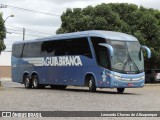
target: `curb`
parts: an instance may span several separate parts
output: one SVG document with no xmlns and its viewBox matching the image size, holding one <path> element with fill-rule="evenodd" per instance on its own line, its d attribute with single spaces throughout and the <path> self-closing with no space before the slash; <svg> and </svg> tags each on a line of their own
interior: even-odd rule
<svg viewBox="0 0 160 120">
<path fill-rule="evenodd" d="M 146 84 L 143 86 L 160 86 L 160 83 L 155 84 L 157 83 L 153 84 Z"/>
<path fill-rule="evenodd" d="M 0 89 L 3 88 L 2 82 L 5 81 L 12 81 L 12 79 L 10 78 L 1 78 L 0 81 Z"/>
<path fill-rule="evenodd" d="M 0 82 L 3 81 L 12 81 L 12 79 L 10 78 L 1 78 Z"/>
</svg>

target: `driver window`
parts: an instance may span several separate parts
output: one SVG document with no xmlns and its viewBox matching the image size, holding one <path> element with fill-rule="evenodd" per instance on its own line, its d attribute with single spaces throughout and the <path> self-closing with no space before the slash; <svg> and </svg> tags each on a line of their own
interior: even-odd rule
<svg viewBox="0 0 160 120">
<path fill-rule="evenodd" d="M 106 47 L 100 46 L 99 47 L 99 51 L 98 58 L 98 62 L 102 67 L 109 68 L 109 60 L 108 55 L 109 57 L 108 53 L 108 49 Z"/>
</svg>

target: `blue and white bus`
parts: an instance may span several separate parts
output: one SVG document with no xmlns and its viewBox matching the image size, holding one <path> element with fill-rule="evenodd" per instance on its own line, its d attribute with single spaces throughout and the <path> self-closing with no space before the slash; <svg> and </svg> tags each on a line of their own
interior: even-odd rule
<svg viewBox="0 0 160 120">
<path fill-rule="evenodd" d="M 134 88 L 143 87 L 145 78 L 144 69 L 144 62 L 142 50 L 144 48 L 147 52 L 147 57 L 150 58 L 151 56 L 151 52 L 149 48 L 145 46 L 141 46 L 137 39 L 130 35 L 124 33 L 108 31 L 92 30 L 91 31 L 87 31 L 71 33 L 55 35 L 56 36 L 46 38 L 28 41 L 19 42 L 15 42 L 12 47 L 12 81 L 24 84 L 26 88 L 43 88 L 50 85 L 52 89 L 53 88 L 65 89 L 68 85 L 75 86 L 88 86 L 90 92 L 95 92 L 97 88 L 117 88 L 118 93 L 123 93 L 125 88 Z"/>
</svg>

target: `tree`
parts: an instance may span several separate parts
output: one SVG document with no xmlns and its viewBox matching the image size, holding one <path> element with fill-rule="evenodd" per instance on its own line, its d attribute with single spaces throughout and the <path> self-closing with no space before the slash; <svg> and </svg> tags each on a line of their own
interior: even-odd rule
<svg viewBox="0 0 160 120">
<path fill-rule="evenodd" d="M 4 43 L 4 39 L 6 36 L 6 30 L 4 25 L 4 21 L 2 17 L 2 13 L 0 13 L 0 53 L 3 49 L 4 51 L 6 47 Z"/>
<path fill-rule="evenodd" d="M 105 3 L 103 6 L 99 5 L 94 8 L 92 6 L 88 6 L 87 8 L 82 9 L 76 8 L 72 10 L 71 9 L 67 9 L 66 13 L 62 13 L 64 14 L 61 16 L 62 23 L 61 28 L 60 27 L 57 31 L 57 33 L 63 33 L 74 32 L 78 31 L 91 30 L 95 29 L 100 30 L 100 29 L 104 30 L 108 29 L 109 30 L 118 30 L 121 25 L 124 22 L 122 21 L 121 21 L 119 17 L 116 13 L 112 11 L 110 7 L 105 7 Z M 107 13 L 107 16 L 103 16 L 106 15 Z"/>
<path fill-rule="evenodd" d="M 160 41 L 160 11 L 158 10 L 151 9 L 145 8 L 142 6 L 138 7 L 137 5 L 125 3 L 113 3 L 107 4 L 103 3 L 100 5 L 98 5 L 94 7 L 90 6 L 87 7 L 82 9 L 80 8 L 68 9 L 62 14 L 61 18 L 62 22 L 61 27 L 57 30 L 57 34 L 62 33 L 74 32 L 88 30 L 102 30 L 117 31 L 127 33 L 137 37 L 140 43 L 147 46 L 151 48 L 152 54 L 152 58 L 150 59 L 150 63 L 155 63 L 160 65 L 159 58 L 160 60 L 160 45 L 159 47 Z"/>
</svg>

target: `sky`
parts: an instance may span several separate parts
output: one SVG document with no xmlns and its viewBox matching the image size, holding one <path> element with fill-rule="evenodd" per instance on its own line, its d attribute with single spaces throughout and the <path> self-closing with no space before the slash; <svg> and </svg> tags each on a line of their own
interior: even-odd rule
<svg viewBox="0 0 160 120">
<path fill-rule="evenodd" d="M 102 3 L 131 3 L 135 4 L 139 6 L 141 5 L 148 8 L 152 8 L 160 10 L 160 0 L 0 0 L 0 4 L 8 5 L 8 7 L 6 8 L 0 8 L 0 12 L 4 13 L 3 14 L 3 19 L 5 20 L 8 16 L 13 15 L 15 16 L 13 17 L 9 17 L 5 22 L 5 24 L 7 31 L 6 39 L 4 40 L 7 47 L 6 51 L 11 51 L 11 49 L 13 42 L 18 41 L 22 41 L 23 39 L 23 29 L 24 27 L 26 32 L 25 39 L 26 40 L 30 40 L 45 37 L 51 36 L 56 34 L 56 30 L 61 27 L 61 21 L 60 17 L 62 13 L 66 11 L 67 8 L 82 8 L 86 7 L 90 5 L 95 6 Z M 12 8 L 15 7 L 27 9 L 44 12 L 48 13 L 55 14 L 55 15 L 40 14 L 31 12 L 27 12 L 22 10 Z M 12 6 L 14 7 L 9 7 Z"/>
</svg>

